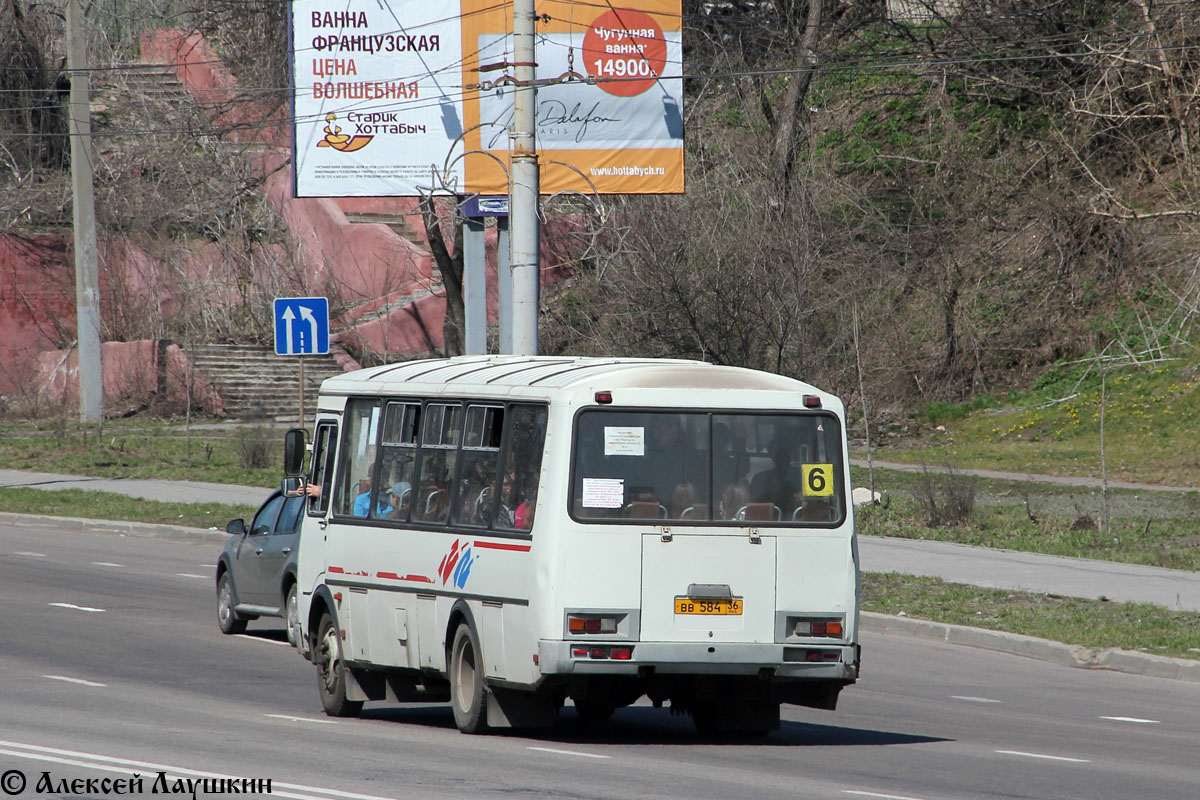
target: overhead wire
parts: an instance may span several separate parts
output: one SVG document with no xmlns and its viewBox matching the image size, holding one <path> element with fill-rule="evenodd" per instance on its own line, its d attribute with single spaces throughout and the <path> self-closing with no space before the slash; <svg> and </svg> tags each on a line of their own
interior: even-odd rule
<svg viewBox="0 0 1200 800">
<path fill-rule="evenodd" d="M 1158 55 L 1155 63 L 1172 64 L 1191 63 L 1189 52 L 1195 49 L 1189 45 L 1126 47 L 1108 52 L 1092 49 L 1069 52 L 1046 52 L 1043 48 L 1048 42 L 1075 41 L 1089 32 L 1075 31 L 1068 37 L 1057 36 L 1023 42 L 1023 49 L 987 56 L 938 56 L 916 51 L 890 52 L 882 59 L 876 54 L 827 62 L 814 68 L 792 67 L 737 69 L 722 68 L 714 64 L 696 66 L 694 59 L 687 62 L 692 69 L 663 79 L 680 80 L 715 80 L 748 77 L 769 77 L 800 74 L 810 71 L 832 75 L 849 72 L 904 70 L 940 77 L 949 68 L 1026 62 Z M 441 98 L 436 102 L 409 101 L 381 103 L 342 104 L 330 110 L 365 112 L 420 110 L 440 105 Z M 283 119 L 215 126 L 214 132 L 230 132 L 320 121 L 320 115 L 302 116 L 289 115 Z M 216 59 L 165 64 L 133 64 L 87 70 L 92 73 L 133 73 L 174 66 L 222 63 Z M 96 135 L 136 135 L 192 131 L 188 126 L 179 128 L 113 129 L 92 132 Z M 1141 31 L 1125 36 L 1114 34 L 1089 40 L 1088 45 L 1129 44 L 1130 39 L 1149 37 L 1149 32 Z M 289 86 L 237 89 L 235 95 L 278 93 L 298 94 L 301 90 Z M 472 84 L 449 84 L 456 91 L 446 93 L 446 99 L 460 100 L 473 91 Z M 576 0 L 573 4 L 615 11 L 620 7 L 608 2 L 591 2 Z M 423 76 L 419 75 L 382 77 L 373 82 L 410 82 Z M 498 3 L 470 11 L 468 15 L 487 13 L 511 6 L 507 3 Z M 5 94 L 25 93 L 46 95 L 46 89 L 0 89 Z M 437 20 L 410 26 L 409 30 L 447 22 L 458 17 L 448 16 Z M 9 106 L 16 111 L 36 111 L 45 105 Z M 451 70 L 468 64 L 469 55 L 446 67 Z M 1035 75 L 1054 72 L 1052 67 L 1039 70 L 1026 70 L 1026 74 Z M 569 46 L 553 40 L 543 40 L 544 46 Z M 1165 3 L 1194 9 L 1191 2 Z M 1140 65 L 1122 64 L 1121 69 L 1135 69 Z M 314 48 L 292 50 L 292 55 L 309 51 Z M 683 67 L 682 59 L 670 62 Z M 15 133 L 9 135 L 40 135 Z"/>
</svg>

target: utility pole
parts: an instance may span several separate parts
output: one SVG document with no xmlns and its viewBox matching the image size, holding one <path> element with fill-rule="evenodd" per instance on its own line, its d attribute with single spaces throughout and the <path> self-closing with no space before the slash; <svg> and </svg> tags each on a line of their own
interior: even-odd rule
<svg viewBox="0 0 1200 800">
<path fill-rule="evenodd" d="M 101 361 L 101 330 L 97 243 L 93 187 L 89 77 L 81 0 L 67 0 L 68 70 L 70 74 L 69 125 L 71 152 L 72 195 L 77 307 L 77 331 L 80 419 L 84 425 L 101 423 L 103 418 L 103 383 Z"/>
<path fill-rule="evenodd" d="M 514 115 L 510 130 L 511 180 L 510 188 L 512 303 L 512 353 L 518 355 L 538 355 L 538 319 L 540 282 L 538 201 L 539 197 L 539 167 L 536 146 L 535 21 L 534 0 L 514 0 L 513 8 L 514 98 Z"/>
</svg>

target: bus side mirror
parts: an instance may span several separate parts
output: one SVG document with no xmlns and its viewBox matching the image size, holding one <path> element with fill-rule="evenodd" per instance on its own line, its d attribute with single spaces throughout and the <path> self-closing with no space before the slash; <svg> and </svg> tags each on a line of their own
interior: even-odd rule
<svg viewBox="0 0 1200 800">
<path fill-rule="evenodd" d="M 292 477 L 299 476 L 302 472 L 302 465 L 305 448 L 305 430 L 298 428 L 288 429 L 285 435 L 284 450 L 284 472 L 286 476 Z"/>
</svg>

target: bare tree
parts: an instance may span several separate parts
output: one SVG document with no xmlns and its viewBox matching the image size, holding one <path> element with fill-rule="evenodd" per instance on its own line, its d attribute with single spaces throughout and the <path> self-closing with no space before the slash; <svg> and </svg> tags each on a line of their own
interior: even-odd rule
<svg viewBox="0 0 1200 800">
<path fill-rule="evenodd" d="M 420 207 L 432 255 L 441 275 L 446 301 L 445 320 L 443 330 L 443 348 L 446 355 L 462 355 L 465 332 L 465 314 L 463 300 L 463 219 L 458 198 L 439 199 L 429 193 L 421 197 Z M 443 225 L 451 228 L 451 242 L 447 244 Z"/>
</svg>

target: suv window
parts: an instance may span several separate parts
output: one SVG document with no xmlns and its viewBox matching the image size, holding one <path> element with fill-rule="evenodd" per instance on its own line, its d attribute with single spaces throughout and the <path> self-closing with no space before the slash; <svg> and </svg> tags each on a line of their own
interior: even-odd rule
<svg viewBox="0 0 1200 800">
<path fill-rule="evenodd" d="M 283 495 L 276 495 L 263 506 L 255 516 L 251 525 L 250 531 L 252 535 L 272 533 L 275 529 L 275 525 L 281 509 L 284 503 Z"/>
</svg>

